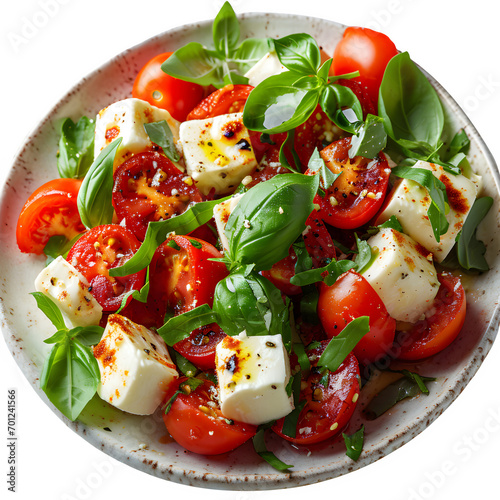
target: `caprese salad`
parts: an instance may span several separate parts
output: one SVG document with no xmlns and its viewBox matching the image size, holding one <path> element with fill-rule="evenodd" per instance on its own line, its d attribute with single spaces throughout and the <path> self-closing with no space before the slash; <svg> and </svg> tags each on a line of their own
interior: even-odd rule
<svg viewBox="0 0 500 500">
<path fill-rule="evenodd" d="M 238 19 L 227 2 L 213 21 L 214 47 L 208 48 L 195 41 L 151 59 L 138 74 L 129 96 L 99 111 L 95 119 L 64 120 L 57 161 L 59 177 L 38 188 L 28 199 L 19 217 L 16 236 L 20 251 L 47 256 L 47 265 L 36 278 L 34 297 L 57 331 L 44 342 L 54 345 L 41 371 L 40 385 L 54 405 L 69 419 L 75 420 L 95 394 L 119 410 L 139 415 L 161 412 L 168 432 L 182 447 L 199 454 L 226 453 L 252 438 L 256 451 L 277 470 L 289 470 L 294 464 L 286 464 L 266 449 L 264 432 L 273 432 L 297 445 L 309 445 L 344 435 L 347 453 L 355 461 L 362 452 L 363 428 L 346 431 L 370 367 L 391 359 L 418 361 L 442 351 L 456 338 L 464 322 L 467 304 L 459 273 L 488 271 L 484 244 L 476 239 L 476 228 L 492 204 L 491 198 L 481 196 L 481 178 L 473 173 L 467 159 L 469 140 L 462 129 L 450 140 L 443 136 L 445 117 L 436 91 L 406 52 L 400 53 L 386 35 L 364 28 L 348 27 L 330 58 L 308 33 L 293 34 L 277 39 L 240 39 Z M 395 383 L 405 385 L 404 397 L 428 392 L 430 379 L 404 369 Z M 383 400 L 383 390 L 366 412 L 373 419 L 400 399 Z"/>
</svg>

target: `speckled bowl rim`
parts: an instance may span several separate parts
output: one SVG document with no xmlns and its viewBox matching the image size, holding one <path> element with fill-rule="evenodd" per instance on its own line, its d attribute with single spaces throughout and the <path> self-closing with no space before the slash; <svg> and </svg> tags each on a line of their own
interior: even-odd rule
<svg viewBox="0 0 500 500">
<path fill-rule="evenodd" d="M 500 322 L 500 309 L 498 305 L 490 316 L 489 324 L 476 350 L 475 356 L 463 367 L 452 388 L 439 399 L 434 406 L 427 408 L 413 424 L 379 442 L 377 446 L 357 461 L 346 465 L 316 468 L 293 473 L 245 474 L 230 476 L 213 473 L 201 473 L 178 466 L 163 467 L 158 464 L 147 463 L 138 455 L 123 452 L 118 445 L 109 444 L 101 434 L 77 421 L 72 423 L 53 407 L 37 384 L 39 372 L 29 361 L 21 369 L 37 393 L 65 424 L 91 444 L 108 455 L 137 469 L 153 475 L 180 483 L 209 488 L 241 490 L 252 490 L 273 489 L 310 484 L 340 476 L 363 467 L 374 462 L 400 447 L 421 432 L 443 412 L 456 398 L 475 374 L 491 347 L 497 333 Z M 116 64 L 130 53 L 147 46 L 153 42 L 183 31 L 190 31 L 212 23 L 212 19 L 184 25 L 164 32 L 127 49 L 87 75 L 72 87 L 50 110 L 37 126 L 33 130 L 19 150 L 13 162 L 14 166 L 30 144 L 31 139 L 37 134 L 57 111 L 62 106 L 91 79 L 103 70 Z M 431 82 L 438 91 L 450 110 L 468 125 L 468 134 L 476 140 L 498 186 L 500 185 L 500 175 L 495 160 L 474 126 L 463 111 L 443 87 L 436 80 L 426 73 Z M 313 22 L 330 23 L 344 29 L 344 25 L 324 19 L 289 14 L 267 13 L 252 13 L 239 16 L 242 21 L 265 17 L 269 21 L 278 23 L 286 18 Z M 19 364 L 15 333 L 3 325 L 4 337 L 11 353 Z M 0 314 L 5 318 L 4 304 L 0 301 Z M 8 187 L 4 186 L 2 192 L 2 200 Z"/>
</svg>

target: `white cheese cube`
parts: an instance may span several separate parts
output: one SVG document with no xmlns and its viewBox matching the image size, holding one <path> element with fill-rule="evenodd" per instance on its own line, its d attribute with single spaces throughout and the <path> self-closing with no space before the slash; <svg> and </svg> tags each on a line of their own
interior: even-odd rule
<svg viewBox="0 0 500 500">
<path fill-rule="evenodd" d="M 248 131 L 243 124 L 242 113 L 234 113 L 201 120 L 191 120 L 182 123 L 180 127 L 180 138 L 183 150 L 187 173 L 192 177 L 200 191 L 206 195 L 215 187 L 215 194 L 224 194 L 233 192 L 243 179 L 256 168 L 257 162 L 252 148 Z"/>
<path fill-rule="evenodd" d="M 97 392 L 101 398 L 117 408 L 132 414 L 145 415 L 152 414 L 162 402 L 169 387 L 178 377 L 178 372 L 170 357 L 164 341 L 159 335 L 144 327 L 118 314 L 111 314 L 109 318 L 100 343 L 94 347 L 94 354 L 100 369 L 101 379 Z"/>
<path fill-rule="evenodd" d="M 433 254 L 436 261 L 441 262 L 448 254 L 455 243 L 456 236 L 461 229 L 477 194 L 477 187 L 475 183 L 463 175 L 455 175 L 447 173 L 442 166 L 422 161 L 418 161 L 413 167 L 432 171 L 434 176 L 445 183 L 450 209 L 446 215 L 449 225 L 448 231 L 440 237 L 440 243 L 436 241 L 427 213 L 431 200 L 427 189 L 414 181 L 407 179 L 398 180 L 388 196 L 385 207 L 378 217 L 375 223 L 377 225 L 389 219 L 393 215 L 397 217 L 405 233 L 409 235 Z"/>
<path fill-rule="evenodd" d="M 89 291 L 89 283 L 85 277 L 75 268 L 61 256 L 59 256 L 40 272 L 35 281 L 35 287 L 36 291 L 43 293 L 56 302 L 63 315 L 66 325 L 70 328 L 78 326 L 86 326 L 98 324 L 102 316 L 102 307 L 96 300 Z"/>
<path fill-rule="evenodd" d="M 228 239 L 225 233 L 225 227 L 232 212 L 240 200 L 243 194 L 235 195 L 228 200 L 220 203 L 214 206 L 214 218 L 219 237 L 223 248 L 224 252 L 227 252 L 228 248 Z"/>
<path fill-rule="evenodd" d="M 151 105 L 147 102 L 136 98 L 128 98 L 112 104 L 99 112 L 96 119 L 94 150 L 95 158 L 109 144 L 118 138 L 123 138 L 115 157 L 114 167 L 115 169 L 123 162 L 135 154 L 150 150 L 153 146 L 143 124 L 165 120 L 172 132 L 175 144 L 181 155 L 182 151 L 179 140 L 179 122 L 172 117 L 168 111 Z M 182 165 L 176 164 L 179 169 L 183 170 Z"/>
<path fill-rule="evenodd" d="M 256 86 L 268 77 L 279 74 L 287 70 L 282 64 L 275 51 L 272 51 L 263 56 L 255 65 L 246 72 L 244 76 L 248 78 L 248 85 Z"/>
<path fill-rule="evenodd" d="M 432 306 L 433 300 L 439 290 L 439 283 L 436 270 L 433 264 L 432 255 L 425 249 L 408 236 L 390 228 L 385 228 L 368 240 L 368 244 L 376 254 L 375 260 L 362 274 L 379 295 L 390 316 L 397 320 L 413 323 L 420 319 L 427 309 Z"/>
<path fill-rule="evenodd" d="M 286 388 L 291 376 L 289 358 L 282 341 L 281 335 L 257 336 L 247 337 L 244 331 L 240 336 L 232 337 L 228 336 L 219 343 L 216 348 L 216 369 L 219 385 L 219 395 L 222 413 L 225 417 L 254 425 L 258 425 L 285 416 L 294 409 L 292 397 L 288 396 Z"/>
</svg>

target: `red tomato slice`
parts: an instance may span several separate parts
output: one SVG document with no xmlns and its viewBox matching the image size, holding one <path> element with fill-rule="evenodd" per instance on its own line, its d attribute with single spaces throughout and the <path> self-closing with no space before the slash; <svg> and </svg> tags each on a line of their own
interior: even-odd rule
<svg viewBox="0 0 500 500">
<path fill-rule="evenodd" d="M 317 215 L 330 225 L 343 229 L 351 229 L 359 227 L 368 222 L 377 212 L 384 200 L 387 190 L 391 171 L 386 157 L 382 153 L 378 159 L 371 160 L 358 156 L 350 160 L 348 154 L 352 138 L 346 138 L 335 142 L 324 149 L 320 153 L 328 168 L 334 173 L 341 173 L 331 187 L 327 189 L 324 198 L 317 194 L 313 202 L 321 207 Z"/>
<path fill-rule="evenodd" d="M 440 288 L 426 318 L 418 322 L 407 332 L 399 332 L 396 339 L 402 349 L 398 359 L 413 361 L 424 359 L 441 351 L 451 344 L 459 334 L 465 320 L 466 310 L 466 302 L 465 293 L 459 278 L 447 273 L 439 273 Z"/>
<path fill-rule="evenodd" d="M 206 371 L 215 369 L 215 349 L 217 345 L 226 335 L 222 329 L 214 323 L 197 329 L 193 331 L 189 337 L 175 344 L 174 349 L 191 362 L 201 370 Z"/>
<path fill-rule="evenodd" d="M 398 52 L 395 45 L 386 35 L 367 28 L 355 27 L 348 27 L 345 31 L 343 37 L 336 47 L 333 56 L 333 61 L 332 66 L 335 74 L 340 75 L 356 71 L 360 71 L 360 76 L 358 79 L 366 88 L 374 103 L 378 103 L 378 93 L 385 69 L 390 59 L 395 56 Z"/>
<path fill-rule="evenodd" d="M 77 195 L 83 180 L 62 178 L 49 181 L 34 191 L 25 203 L 18 220 L 16 231 L 17 244 L 21 252 L 41 255 L 50 237 L 57 235 L 65 236 L 70 241 L 85 229 L 81 221 L 77 205 Z"/>
<path fill-rule="evenodd" d="M 133 256 L 141 244 L 130 230 L 115 224 L 95 226 L 76 241 L 68 254 L 67 260 L 86 277 L 90 284 L 90 290 L 92 294 L 106 312 L 115 311 L 120 307 L 124 295 L 133 290 L 139 290 L 144 284 L 146 271 L 142 270 L 137 273 L 123 277 L 110 277 L 109 269 L 121 266 Z"/>
<path fill-rule="evenodd" d="M 303 233 L 303 240 L 307 250 L 312 259 L 313 264 L 313 268 L 318 268 L 326 266 L 332 259 L 336 258 L 336 253 L 334 244 L 329 232 L 323 223 L 317 212 L 313 211 L 306 221 L 306 229 Z"/>
<path fill-rule="evenodd" d="M 320 346 L 307 352 L 311 362 L 310 374 L 301 382 L 305 382 L 305 388 L 301 390 L 300 399 L 307 401 L 300 413 L 297 425 L 296 437 L 292 438 L 282 433 L 284 418 L 277 421 L 272 428 L 276 433 L 285 439 L 294 443 L 306 445 L 320 442 L 340 433 L 347 424 L 355 409 L 360 390 L 358 362 L 353 354 L 349 354 L 336 372 L 329 372 L 327 386 L 322 385 L 323 377 L 321 371 L 316 366 L 318 360 L 329 341 L 321 341 Z"/>
<path fill-rule="evenodd" d="M 358 317 L 368 315 L 369 319 L 370 331 L 362 338 L 352 351 L 363 365 L 367 365 L 383 357 L 393 345 L 396 323 L 394 319 L 390 317 L 385 306 L 376 292 L 366 279 L 351 269 L 339 277 L 335 283 L 330 286 L 323 285 L 320 290 L 320 294 L 318 302 L 318 315 L 325 330 L 330 338 L 339 334 L 349 322 Z"/>
<path fill-rule="evenodd" d="M 189 111 L 201 101 L 205 94 L 204 88 L 197 84 L 184 81 L 170 76 L 162 71 L 161 66 L 166 59 L 171 56 L 172 52 L 165 52 L 154 57 L 144 65 L 135 79 L 132 91 L 132 96 L 136 98 L 144 100 L 157 107 L 167 110 L 178 121 L 184 121 Z"/>
<path fill-rule="evenodd" d="M 167 413 L 162 415 L 166 428 L 176 442 L 188 450 L 198 454 L 213 455 L 225 453 L 236 448 L 255 435 L 256 431 L 256 426 L 226 419 L 221 413 L 216 395 L 217 387 L 211 382 L 206 380 L 189 394 L 178 394 Z M 181 378 L 169 391 L 166 399 L 167 403 L 177 388 L 185 386 L 186 378 Z"/>
<path fill-rule="evenodd" d="M 184 212 L 192 202 L 199 202 L 203 200 L 201 194 L 194 184 L 190 185 L 183 181 L 184 175 L 168 158 L 157 152 L 147 152 L 135 155 L 120 165 L 114 175 L 114 184 L 112 200 L 119 222 L 124 220 L 126 227 L 132 231 L 139 240 L 143 241 L 149 221 L 164 220 Z"/>
<path fill-rule="evenodd" d="M 229 84 L 213 92 L 199 103 L 187 116 L 187 120 L 205 119 L 226 114 L 242 112 L 249 94 L 253 88 L 251 85 L 237 85 Z"/>
<path fill-rule="evenodd" d="M 291 246 L 288 256 L 274 264 L 270 270 L 265 270 L 260 273 L 268 279 L 283 293 L 290 296 L 300 294 L 302 290 L 300 286 L 294 285 L 290 283 L 290 279 L 295 275 L 295 266 L 297 258 Z"/>
</svg>

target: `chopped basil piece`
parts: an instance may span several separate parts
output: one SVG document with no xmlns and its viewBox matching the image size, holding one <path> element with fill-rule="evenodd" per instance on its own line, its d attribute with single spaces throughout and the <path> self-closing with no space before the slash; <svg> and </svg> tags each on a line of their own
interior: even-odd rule
<svg viewBox="0 0 500 500">
<path fill-rule="evenodd" d="M 276 456 L 273 452 L 269 451 L 265 442 L 265 430 L 271 425 L 266 424 L 259 426 L 259 427 L 255 435 L 252 440 L 255 451 L 268 463 L 274 468 L 279 471 L 286 471 L 294 465 L 286 464 L 278 458 Z"/>
<path fill-rule="evenodd" d="M 346 448 L 346 455 L 353 460 L 357 461 L 361 454 L 363 448 L 364 440 L 364 425 L 362 425 L 360 429 L 353 434 L 349 435 L 342 433 L 344 440 Z"/>
</svg>

